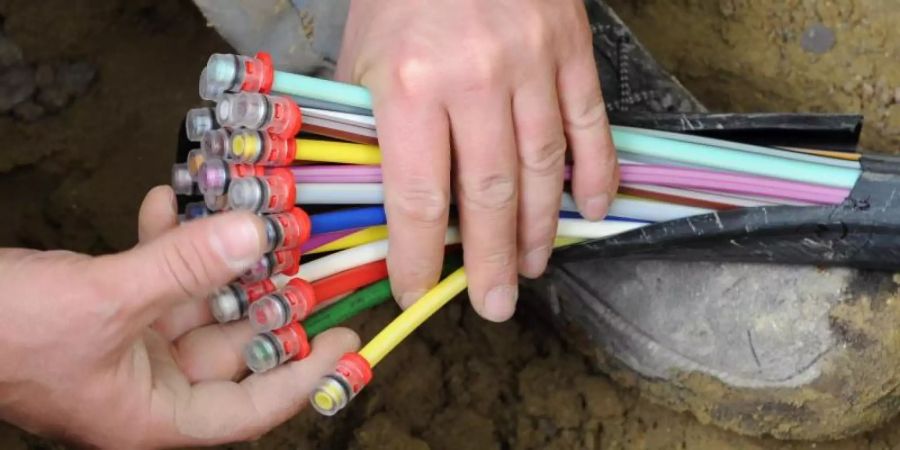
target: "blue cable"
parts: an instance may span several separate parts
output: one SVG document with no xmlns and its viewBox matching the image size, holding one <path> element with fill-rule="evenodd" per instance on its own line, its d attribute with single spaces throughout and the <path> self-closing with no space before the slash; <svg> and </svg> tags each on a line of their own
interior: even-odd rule
<svg viewBox="0 0 900 450">
<path fill-rule="evenodd" d="M 319 234 L 337 231 L 383 225 L 387 223 L 385 212 L 383 206 L 372 206 L 359 208 L 347 209 L 311 215 L 312 234 Z M 639 223 L 652 223 L 647 221 L 624 217 L 607 216 L 605 220 Z M 578 212 L 561 211 L 560 218 L 584 219 Z"/>
<path fill-rule="evenodd" d="M 382 225 L 386 225 L 386 215 L 383 206 L 361 207 L 360 208 L 346 209 L 330 212 L 311 215 L 311 230 L 312 234 L 319 234 L 336 231 Z"/>
</svg>

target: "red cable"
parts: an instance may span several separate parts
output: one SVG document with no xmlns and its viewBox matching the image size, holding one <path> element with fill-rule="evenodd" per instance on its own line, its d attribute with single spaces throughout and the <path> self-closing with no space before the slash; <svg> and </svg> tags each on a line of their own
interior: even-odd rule
<svg viewBox="0 0 900 450">
<path fill-rule="evenodd" d="M 380 260 L 350 269 L 333 275 L 312 283 L 312 285 L 315 295 L 316 306 L 341 295 L 351 292 L 368 285 L 389 277 L 385 260 Z"/>
</svg>

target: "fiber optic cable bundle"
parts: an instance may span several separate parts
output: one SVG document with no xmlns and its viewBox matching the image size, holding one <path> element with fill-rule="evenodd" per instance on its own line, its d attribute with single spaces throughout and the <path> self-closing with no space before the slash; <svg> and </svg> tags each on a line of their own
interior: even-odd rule
<svg viewBox="0 0 900 450">
<path fill-rule="evenodd" d="M 246 347 L 244 357 L 249 368 L 258 373 L 309 355 L 311 337 L 391 298 L 385 259 L 388 251 L 380 152 L 369 92 L 360 87 L 275 70 L 268 54 L 252 56 L 214 54 L 201 74 L 200 97 L 215 105 L 189 110 L 185 125 L 188 138 L 197 145 L 184 162 L 172 166 L 172 184 L 177 194 L 203 198 L 184 207 L 183 222 L 227 210 L 245 210 L 260 214 L 265 222 L 268 254 L 235 282 L 218 290 L 208 300 L 215 318 L 221 323 L 247 319 L 259 333 Z M 556 247 L 567 247 L 587 241 L 593 244 L 635 234 L 660 224 L 749 208 L 829 206 L 843 203 L 861 176 L 860 162 L 851 154 L 800 149 L 776 149 L 681 134 L 628 127 L 612 127 L 620 161 L 622 185 L 605 221 L 591 222 L 581 219 L 570 193 L 563 194 Z M 315 409 L 330 416 L 344 407 L 372 379 L 372 369 L 425 320 L 467 287 L 466 275 L 456 246 L 460 241 L 459 231 L 451 225 L 444 240 L 448 248 L 442 282 L 403 313 L 357 353 L 347 354 L 311 397 Z"/>
</svg>

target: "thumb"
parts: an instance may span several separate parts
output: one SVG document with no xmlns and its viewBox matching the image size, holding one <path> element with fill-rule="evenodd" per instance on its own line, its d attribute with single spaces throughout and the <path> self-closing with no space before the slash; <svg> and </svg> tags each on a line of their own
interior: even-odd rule
<svg viewBox="0 0 900 450">
<path fill-rule="evenodd" d="M 262 257 L 264 249 L 264 225 L 260 218 L 248 212 L 231 212 L 192 222 L 171 230 L 151 241 L 119 254 L 95 258 L 93 272 L 103 277 L 103 296 L 118 303 L 122 311 L 140 322 L 140 326 L 148 324 L 177 303 L 205 297 L 215 289 L 225 284 L 250 267 Z"/>
</svg>

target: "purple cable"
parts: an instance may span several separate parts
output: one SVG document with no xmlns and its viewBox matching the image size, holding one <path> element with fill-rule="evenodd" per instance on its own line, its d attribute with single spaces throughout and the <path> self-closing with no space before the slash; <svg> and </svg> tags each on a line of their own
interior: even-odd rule
<svg viewBox="0 0 900 450">
<path fill-rule="evenodd" d="M 342 230 L 318 234 L 311 236 L 301 248 L 301 253 L 305 253 L 343 238 L 361 230 L 362 229 L 350 229 L 346 230 Z"/>
<path fill-rule="evenodd" d="M 621 182 L 638 183 L 689 189 L 699 189 L 740 194 L 746 194 L 802 201 L 820 204 L 833 204 L 842 202 L 849 194 L 849 190 L 783 180 L 699 169 L 652 165 L 621 165 Z"/>
</svg>

